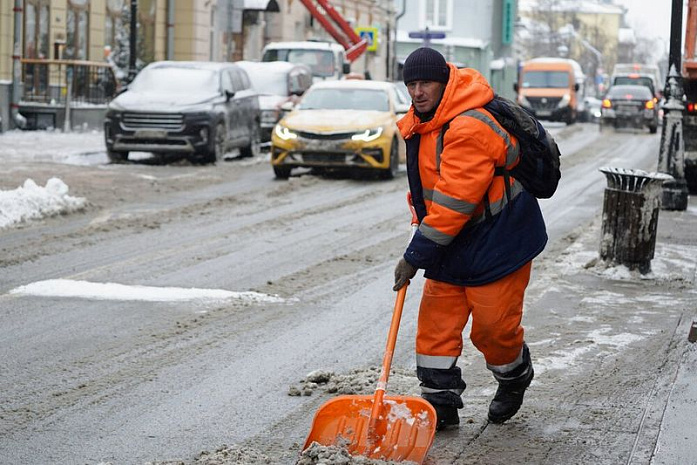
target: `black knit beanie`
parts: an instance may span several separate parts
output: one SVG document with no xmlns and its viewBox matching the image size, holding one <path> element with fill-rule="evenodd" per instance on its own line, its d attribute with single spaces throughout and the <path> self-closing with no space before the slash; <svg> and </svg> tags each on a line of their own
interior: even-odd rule
<svg viewBox="0 0 697 465">
<path fill-rule="evenodd" d="M 443 55 L 436 50 L 426 47 L 422 47 L 413 51 L 406 59 L 403 68 L 403 77 L 405 85 L 415 80 L 426 81 L 431 81 L 447 83 L 449 78 L 449 68 Z"/>
</svg>

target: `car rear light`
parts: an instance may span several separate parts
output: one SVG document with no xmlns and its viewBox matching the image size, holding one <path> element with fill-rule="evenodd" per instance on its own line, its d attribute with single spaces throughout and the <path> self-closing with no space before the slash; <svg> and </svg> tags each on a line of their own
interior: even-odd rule
<svg viewBox="0 0 697 465">
<path fill-rule="evenodd" d="M 655 108 L 655 102 L 652 100 L 650 100 L 645 103 L 645 108 L 649 110 L 651 110 Z"/>
<path fill-rule="evenodd" d="M 688 113 L 692 113 L 695 112 L 696 107 L 695 103 L 688 103 L 687 105 L 687 109 Z"/>
<path fill-rule="evenodd" d="M 608 99 L 604 99 L 602 102 L 602 107 L 605 108 L 612 108 L 612 104 L 610 100 Z"/>
</svg>

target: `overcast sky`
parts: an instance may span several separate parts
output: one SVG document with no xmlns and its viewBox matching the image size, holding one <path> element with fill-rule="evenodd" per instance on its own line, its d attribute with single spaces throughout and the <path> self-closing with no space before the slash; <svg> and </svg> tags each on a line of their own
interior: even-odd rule
<svg viewBox="0 0 697 465">
<path fill-rule="evenodd" d="M 616 0 L 616 4 L 621 5 L 628 8 L 627 17 L 629 24 L 634 30 L 638 37 L 658 37 L 663 39 L 664 52 L 668 52 L 670 33 L 670 28 L 672 5 L 672 0 Z M 685 0 L 683 8 L 685 15 L 687 8 Z"/>
</svg>

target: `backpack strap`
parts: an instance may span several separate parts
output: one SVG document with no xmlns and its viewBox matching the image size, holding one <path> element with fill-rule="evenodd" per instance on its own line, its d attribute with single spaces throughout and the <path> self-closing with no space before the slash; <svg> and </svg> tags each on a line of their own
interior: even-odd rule
<svg viewBox="0 0 697 465">
<path fill-rule="evenodd" d="M 506 202 L 510 202 L 521 189 L 516 188 L 514 193 L 511 188 L 510 177 L 511 179 L 510 169 L 518 159 L 520 152 L 519 144 L 513 144 L 510 135 L 505 131 L 487 113 L 473 109 L 463 112 L 444 124 L 441 129 L 436 142 L 436 170 L 440 174 L 440 168 L 441 156 L 443 148 L 444 135 L 449 128 L 451 122 L 457 117 L 466 116 L 476 119 L 484 123 L 503 139 L 506 145 L 506 161 L 504 166 L 496 166 L 494 172 L 494 176 L 502 176 L 504 179 Z M 493 214 L 490 204 L 489 197 L 489 190 L 488 188 L 483 198 L 485 213 L 487 219 L 491 218 Z"/>
</svg>

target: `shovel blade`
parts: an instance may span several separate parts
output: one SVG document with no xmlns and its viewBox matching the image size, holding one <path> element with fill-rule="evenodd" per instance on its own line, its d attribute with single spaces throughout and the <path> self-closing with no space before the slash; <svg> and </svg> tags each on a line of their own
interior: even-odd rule
<svg viewBox="0 0 697 465">
<path fill-rule="evenodd" d="M 434 408 L 425 400 L 417 397 L 399 396 L 384 396 L 380 416 L 372 432 L 369 427 L 371 412 L 375 396 L 359 395 L 346 395 L 337 397 L 323 404 L 315 415 L 311 430 L 306 440 L 303 450 L 307 449 L 314 441 L 325 446 L 338 446 L 345 447 L 351 455 L 359 455 L 382 460 L 423 462 L 433 441 L 436 425 L 436 414 Z"/>
</svg>

